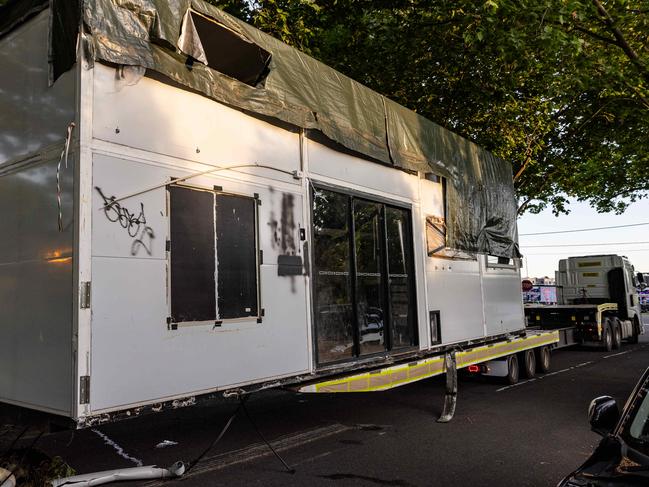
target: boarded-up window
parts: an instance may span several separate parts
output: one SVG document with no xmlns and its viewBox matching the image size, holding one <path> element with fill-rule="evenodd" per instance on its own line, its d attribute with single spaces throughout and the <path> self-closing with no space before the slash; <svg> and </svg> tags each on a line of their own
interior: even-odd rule
<svg viewBox="0 0 649 487">
<path fill-rule="evenodd" d="M 174 186 L 170 188 L 170 232 L 172 249 L 171 254 L 171 313 L 173 323 L 216 320 L 215 262 L 214 255 L 214 193 Z"/>
<path fill-rule="evenodd" d="M 428 255 L 431 256 L 441 252 L 446 249 L 446 226 L 444 217 L 428 216 L 426 218 L 426 229 L 427 251 Z"/>
<path fill-rule="evenodd" d="M 247 197 L 172 185 L 169 189 L 170 205 L 170 285 L 171 319 L 172 323 L 215 321 L 259 316 L 258 265 L 256 199 Z"/>
<path fill-rule="evenodd" d="M 217 240 L 216 249 L 218 263 L 217 267 L 218 315 L 220 319 L 227 319 L 258 315 L 257 290 L 257 255 L 255 215 L 257 202 L 252 198 L 222 194 L 216 194 L 216 236 Z"/>
</svg>

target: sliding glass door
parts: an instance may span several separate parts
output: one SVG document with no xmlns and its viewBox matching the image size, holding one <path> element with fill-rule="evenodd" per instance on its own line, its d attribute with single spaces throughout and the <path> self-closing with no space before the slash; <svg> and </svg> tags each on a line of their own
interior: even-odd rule
<svg viewBox="0 0 649 487">
<path fill-rule="evenodd" d="M 315 188 L 313 195 L 314 275 L 314 311 L 318 364 L 325 364 L 417 345 L 411 218 L 410 210 L 322 188 Z"/>
</svg>

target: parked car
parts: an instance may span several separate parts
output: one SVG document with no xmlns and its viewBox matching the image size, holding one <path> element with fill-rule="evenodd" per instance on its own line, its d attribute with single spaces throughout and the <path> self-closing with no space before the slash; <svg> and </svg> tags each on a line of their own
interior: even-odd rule
<svg viewBox="0 0 649 487">
<path fill-rule="evenodd" d="M 598 397 L 590 403 L 588 414 L 591 429 L 604 437 L 589 459 L 581 466 L 559 483 L 559 487 L 568 487 L 629 486 L 649 485 L 649 369 L 647 369 L 631 394 L 621 414 L 616 401 L 610 396 Z"/>
</svg>

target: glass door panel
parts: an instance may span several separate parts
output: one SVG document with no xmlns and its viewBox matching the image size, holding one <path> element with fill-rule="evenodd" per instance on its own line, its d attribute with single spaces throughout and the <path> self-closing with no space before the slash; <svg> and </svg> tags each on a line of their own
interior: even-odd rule
<svg viewBox="0 0 649 487">
<path fill-rule="evenodd" d="M 359 341 L 359 351 L 362 355 L 386 351 L 385 328 L 385 295 L 384 291 L 385 275 L 383 262 L 384 240 L 381 214 L 382 204 L 374 203 L 355 199 L 353 203 L 354 237 L 356 272 L 356 313 Z"/>
<path fill-rule="evenodd" d="M 350 257 L 349 196 L 325 190 L 315 189 L 313 196 L 314 264 L 314 314 L 317 344 L 317 363 L 327 363 L 352 358 L 354 353 L 353 310 L 352 283 L 350 273 Z"/>
<path fill-rule="evenodd" d="M 415 311 L 414 304 L 415 300 L 413 260 L 410 221 L 410 211 L 387 206 L 385 211 L 386 227 L 389 288 L 389 302 L 392 344 L 392 348 L 410 347 L 416 343 L 415 330 Z"/>
</svg>

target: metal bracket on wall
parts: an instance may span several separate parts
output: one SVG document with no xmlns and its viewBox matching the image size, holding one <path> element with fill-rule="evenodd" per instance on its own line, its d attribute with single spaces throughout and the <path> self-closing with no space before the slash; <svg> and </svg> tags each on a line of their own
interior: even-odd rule
<svg viewBox="0 0 649 487">
<path fill-rule="evenodd" d="M 80 377 L 79 388 L 79 404 L 89 404 L 90 394 L 90 376 L 86 375 Z"/>
<path fill-rule="evenodd" d="M 80 282 L 80 309 L 89 309 L 91 305 L 91 282 Z"/>
</svg>

